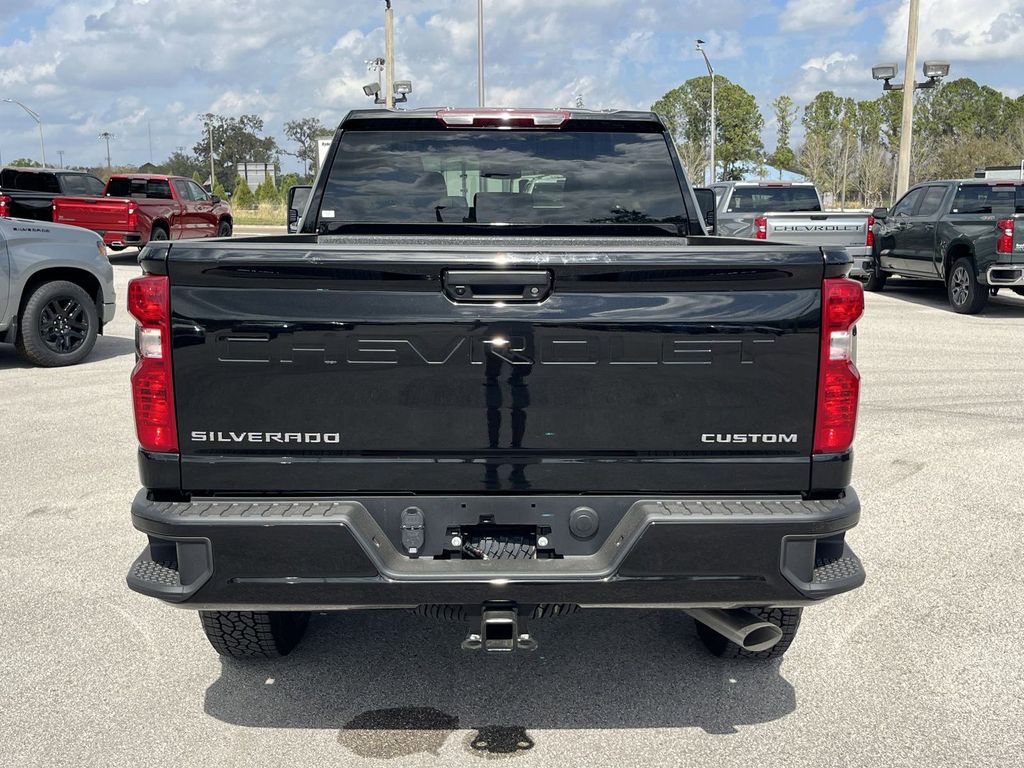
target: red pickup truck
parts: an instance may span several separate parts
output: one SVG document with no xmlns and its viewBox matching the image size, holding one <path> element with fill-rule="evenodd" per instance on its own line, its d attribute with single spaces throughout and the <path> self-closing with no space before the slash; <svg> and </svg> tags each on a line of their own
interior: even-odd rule
<svg viewBox="0 0 1024 768">
<path fill-rule="evenodd" d="M 53 199 L 53 221 L 85 228 L 96 231 L 113 251 L 132 246 L 141 247 L 151 240 L 172 240 L 207 237 L 230 237 L 233 224 L 230 206 L 219 198 L 211 195 L 191 179 L 166 175 L 123 174 L 111 176 L 101 197 L 58 197 Z"/>
</svg>

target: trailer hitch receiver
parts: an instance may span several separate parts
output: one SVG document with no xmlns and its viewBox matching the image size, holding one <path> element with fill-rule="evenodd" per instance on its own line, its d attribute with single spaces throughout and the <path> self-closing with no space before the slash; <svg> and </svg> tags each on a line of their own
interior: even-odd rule
<svg viewBox="0 0 1024 768">
<path fill-rule="evenodd" d="M 529 634 L 525 615 L 521 614 L 516 605 L 504 604 L 500 605 L 486 605 L 481 608 L 479 619 L 479 626 L 474 632 L 472 629 L 462 644 L 463 650 L 481 650 L 489 652 L 510 652 L 516 650 L 531 651 L 537 649 L 537 643 Z"/>
</svg>

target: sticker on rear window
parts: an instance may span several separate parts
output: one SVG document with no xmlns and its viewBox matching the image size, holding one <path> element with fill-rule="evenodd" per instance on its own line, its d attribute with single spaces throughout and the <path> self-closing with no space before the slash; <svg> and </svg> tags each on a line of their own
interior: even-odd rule
<svg viewBox="0 0 1024 768">
<path fill-rule="evenodd" d="M 335 211 L 332 209 L 321 209 L 321 218 L 335 218 Z"/>
</svg>

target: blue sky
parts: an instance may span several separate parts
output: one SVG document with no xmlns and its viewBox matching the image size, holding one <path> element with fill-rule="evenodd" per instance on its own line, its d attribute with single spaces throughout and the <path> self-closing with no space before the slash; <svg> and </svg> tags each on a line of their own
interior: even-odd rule
<svg viewBox="0 0 1024 768">
<path fill-rule="evenodd" d="M 373 79 L 363 61 L 383 53 L 382 0 L 338 0 L 333 3 L 187 0 L 0 0 L 0 98 L 16 98 L 43 115 L 48 160 L 54 164 L 61 149 L 68 164 L 93 165 L 103 162 L 102 130 L 116 134 L 111 149 L 114 163 L 140 163 L 150 159 L 148 134 L 152 130 L 154 160 L 159 162 L 178 146 L 190 148 L 200 136 L 198 115 L 208 111 L 231 115 L 253 112 L 264 116 L 270 133 L 287 147 L 280 125 L 290 118 L 314 115 L 333 125 L 351 108 L 368 104 L 360 85 Z M 802 103 L 824 88 L 862 99 L 879 93 L 868 72 L 874 62 L 901 60 L 906 33 L 906 0 L 692 0 L 485 0 L 487 97 L 489 105 L 548 106 L 571 104 L 578 93 L 591 108 L 646 108 L 665 91 L 705 70 L 692 42 L 702 36 L 718 71 L 754 93 L 766 114 L 766 144 L 775 140 L 767 103 L 782 92 Z M 396 11 L 396 77 L 414 80 L 413 106 L 476 104 L 476 0 L 392 0 Z M 954 76 L 970 76 L 1014 96 L 1024 92 L 1024 0 L 921 0 L 921 57 L 950 59 Z M 5 162 L 21 156 L 39 157 L 38 135 L 31 120 L 13 105 L 0 103 L 0 156 Z"/>
</svg>

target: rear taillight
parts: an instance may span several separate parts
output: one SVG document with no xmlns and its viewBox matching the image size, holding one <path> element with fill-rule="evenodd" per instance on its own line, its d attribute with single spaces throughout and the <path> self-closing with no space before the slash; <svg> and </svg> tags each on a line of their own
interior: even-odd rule
<svg viewBox="0 0 1024 768">
<path fill-rule="evenodd" d="M 822 282 L 822 340 L 813 453 L 841 453 L 850 449 L 854 437 L 858 405 L 860 376 L 855 364 L 855 324 L 864 312 L 863 288 L 859 282 L 845 278 L 828 278 Z"/>
<path fill-rule="evenodd" d="M 767 217 L 758 217 L 754 219 L 755 234 L 755 238 L 763 240 L 767 239 Z"/>
<path fill-rule="evenodd" d="M 138 227 L 137 210 L 133 207 L 128 207 L 127 222 L 126 230 L 132 232 L 137 231 Z"/>
<path fill-rule="evenodd" d="M 170 352 L 169 284 L 166 276 L 147 275 L 130 280 L 128 287 L 128 311 L 137 319 L 136 340 L 138 361 L 131 375 L 135 420 L 139 443 L 144 450 L 159 452 L 176 452 L 178 448 Z"/>
<path fill-rule="evenodd" d="M 875 224 L 875 218 L 870 215 L 867 218 L 867 229 L 865 245 L 868 247 L 873 247 L 874 243 L 874 235 L 873 228 Z"/>
<path fill-rule="evenodd" d="M 999 231 L 999 235 L 997 243 L 997 253 L 1002 254 L 1011 254 L 1013 251 L 1014 219 L 1006 219 L 998 222 L 997 227 Z"/>
<path fill-rule="evenodd" d="M 11 205 L 12 199 L 6 195 L 0 195 L 0 218 L 5 218 L 10 217 Z"/>
</svg>

